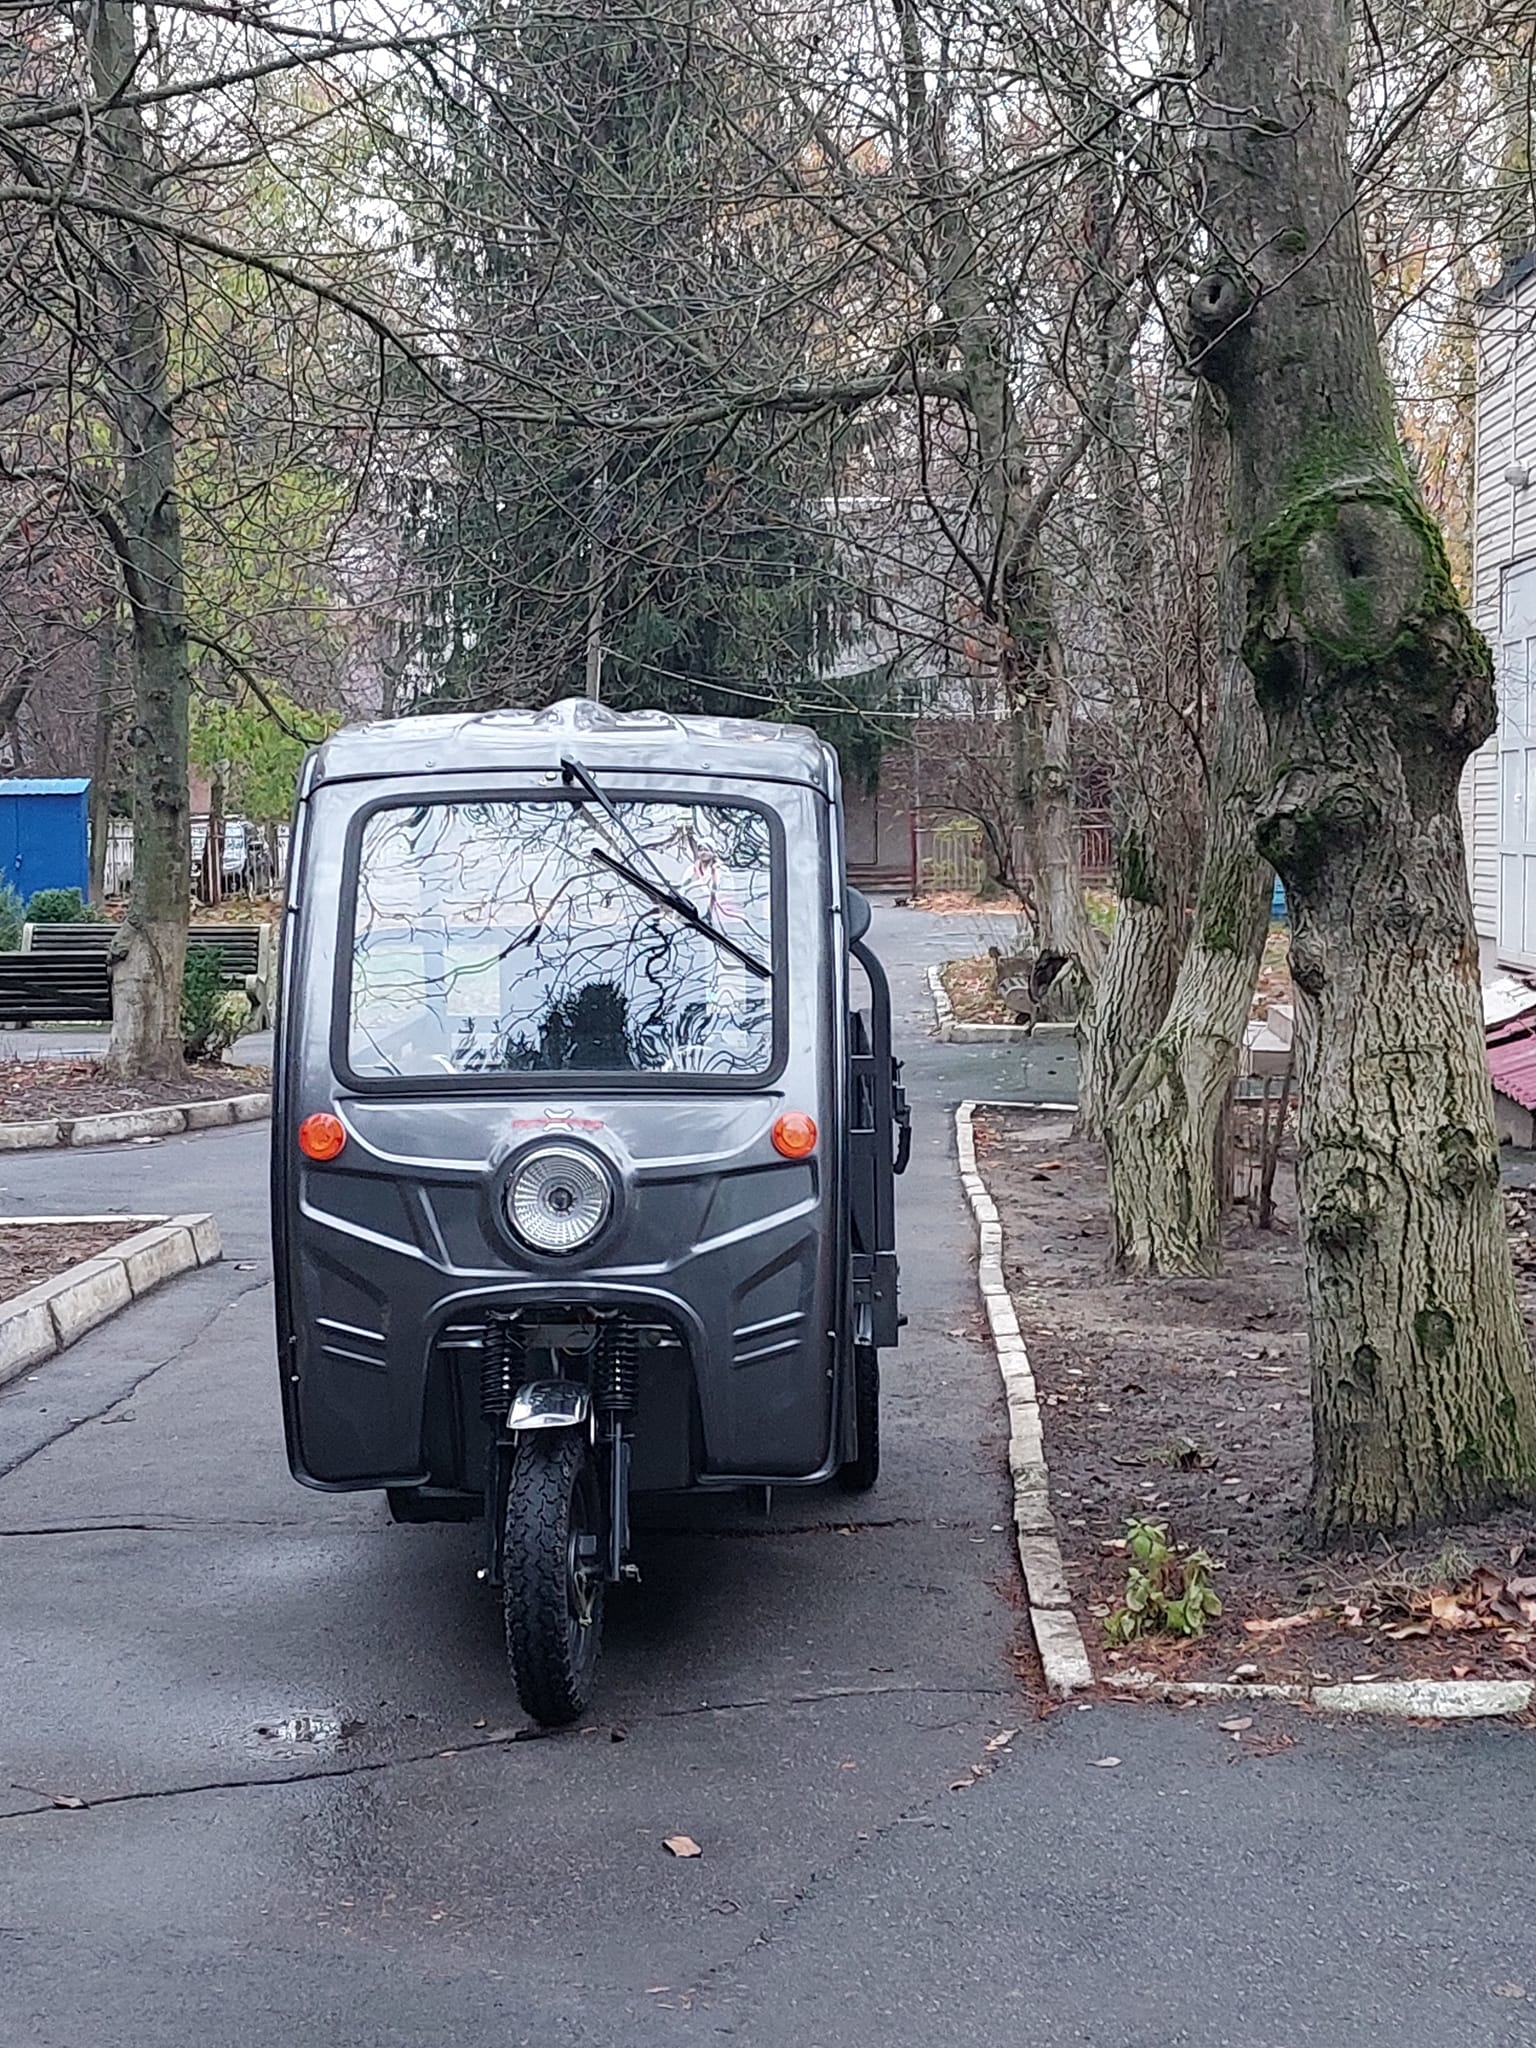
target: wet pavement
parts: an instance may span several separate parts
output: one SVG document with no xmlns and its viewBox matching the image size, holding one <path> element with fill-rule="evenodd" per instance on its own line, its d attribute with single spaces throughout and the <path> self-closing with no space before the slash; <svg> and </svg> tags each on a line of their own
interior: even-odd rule
<svg viewBox="0 0 1536 2048">
<path fill-rule="evenodd" d="M 283 1462 L 271 1333 L 263 1128 L 0 1162 L 0 1211 L 215 1209 L 227 1258 L 132 1311 L 0 1398 L 0 2048 L 410 2048 L 740 2040 L 771 2048 L 1030 2048 L 1536 2043 L 1530 1737 L 1501 1728 L 1382 1732 L 1275 1717 L 1272 1753 L 1241 1752 L 1208 1715 L 1098 1706 L 1038 1720 L 1016 1677 L 1021 1615 L 1007 1528 L 1001 1402 L 976 1310 L 949 1113 L 961 1095 L 1063 1100 L 1073 1089 L 1070 1048 L 940 1047 L 930 1036 L 925 967 L 971 937 L 953 921 L 881 909 L 875 935 L 891 965 L 918 1124 L 900 1212 L 908 1331 L 887 1372 L 885 1475 L 874 1494 L 757 1497 L 650 1524 L 642 1536 L 643 1585 L 615 1604 L 598 1707 L 581 1731 L 525 1741 L 469 1528 L 394 1528 L 374 1498 L 318 1496 L 292 1485 Z M 661 1845 L 687 1832 L 705 1853 L 677 1862 Z"/>
</svg>

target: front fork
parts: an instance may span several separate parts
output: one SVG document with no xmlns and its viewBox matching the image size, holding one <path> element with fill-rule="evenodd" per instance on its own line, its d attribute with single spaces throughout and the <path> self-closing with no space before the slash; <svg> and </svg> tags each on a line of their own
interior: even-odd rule
<svg viewBox="0 0 1536 2048">
<path fill-rule="evenodd" d="M 619 1320 L 601 1324 L 593 1351 L 590 1386 L 571 1379 L 528 1381 L 514 1316 L 492 1311 L 484 1343 L 481 1390 L 483 1411 L 494 1426 L 486 1477 L 485 1561 L 479 1576 L 498 1589 L 504 1584 L 506 1507 L 515 1456 L 523 1436 L 536 1430 L 579 1428 L 588 1430 L 603 1480 L 606 1509 L 604 1572 L 609 1581 L 639 1581 L 639 1569 L 630 1558 L 630 1475 L 633 1421 L 638 1395 L 638 1332 Z"/>
</svg>

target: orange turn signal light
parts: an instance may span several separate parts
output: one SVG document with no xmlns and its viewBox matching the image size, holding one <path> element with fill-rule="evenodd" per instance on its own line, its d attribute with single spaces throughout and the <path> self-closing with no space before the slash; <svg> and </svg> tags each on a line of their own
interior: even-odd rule
<svg viewBox="0 0 1536 2048">
<path fill-rule="evenodd" d="M 773 1146 L 783 1156 L 790 1159 L 803 1159 L 814 1151 L 817 1140 L 817 1127 L 813 1118 L 806 1113 L 793 1111 L 781 1115 L 773 1125 L 771 1135 Z"/>
<path fill-rule="evenodd" d="M 321 1112 L 306 1117 L 298 1128 L 297 1139 L 299 1150 L 312 1161 L 327 1162 L 337 1157 L 346 1143 L 346 1130 L 340 1119 L 331 1113 Z"/>
</svg>

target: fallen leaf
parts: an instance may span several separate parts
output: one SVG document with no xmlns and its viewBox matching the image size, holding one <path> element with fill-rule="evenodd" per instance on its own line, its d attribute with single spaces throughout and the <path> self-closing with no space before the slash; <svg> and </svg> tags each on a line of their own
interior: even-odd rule
<svg viewBox="0 0 1536 2048">
<path fill-rule="evenodd" d="M 484 1729 L 487 1725 L 487 1721 L 485 1717 L 481 1717 L 476 1719 L 473 1723 L 474 1728 L 479 1729 Z"/>
<path fill-rule="evenodd" d="M 1114 1756 L 1107 1756 L 1094 1761 L 1093 1767 L 1099 1768 L 1110 1769 L 1119 1767 L 1122 1760 Z"/>
<path fill-rule="evenodd" d="M 1428 1637 L 1432 1632 L 1431 1624 L 1426 1621 L 1413 1621 L 1384 1628 L 1381 1632 L 1388 1640 L 1401 1641 L 1416 1637 Z"/>
<path fill-rule="evenodd" d="M 1463 1680 L 1469 1677 L 1473 1668 L 1473 1666 L 1453 1664 L 1451 1668 L 1452 1674 L 1457 1680 Z"/>
<path fill-rule="evenodd" d="M 1451 1595 L 1435 1595 L 1430 1599 L 1429 1608 L 1432 1619 L 1444 1627 L 1458 1630 L 1475 1628 L 1481 1625 L 1477 1616 Z"/>
<path fill-rule="evenodd" d="M 1495 1995 L 1501 1998 L 1519 2000 L 1524 1999 L 1527 1995 L 1526 1987 L 1522 1984 L 1511 1982 L 1500 1984 L 1494 1987 Z"/>
<path fill-rule="evenodd" d="M 1252 1727 L 1254 1722 L 1251 1716 L 1238 1716 L 1221 1721 L 1218 1726 L 1223 1732 L 1240 1733 Z"/>
<path fill-rule="evenodd" d="M 50 1800 L 53 1807 L 66 1810 L 86 1810 L 88 1803 L 85 1799 L 76 1795 L 62 1794 L 50 1794 Z"/>
<path fill-rule="evenodd" d="M 1323 1617 L 1325 1611 L 1320 1608 L 1311 1608 L 1301 1612 L 1274 1618 L 1256 1618 L 1243 1621 L 1243 1627 L 1247 1632 L 1257 1635 L 1279 1634 L 1310 1625 Z"/>
<path fill-rule="evenodd" d="M 686 1834 L 676 1834 L 664 1838 L 663 1845 L 673 1856 L 682 1859 L 698 1858 L 703 1854 L 699 1844 Z"/>
<path fill-rule="evenodd" d="M 995 1752 L 1008 1746 L 1015 1738 L 1018 1731 L 1014 1729 L 1009 1729 L 997 1733 L 987 1741 L 985 1747 L 988 1752 Z"/>
</svg>

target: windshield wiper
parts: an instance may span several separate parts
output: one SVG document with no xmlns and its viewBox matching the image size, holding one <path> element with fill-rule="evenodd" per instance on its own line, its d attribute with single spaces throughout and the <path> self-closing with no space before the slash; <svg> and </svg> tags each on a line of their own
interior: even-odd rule
<svg viewBox="0 0 1536 2048">
<path fill-rule="evenodd" d="M 650 870 L 649 876 L 632 862 L 622 861 L 598 847 L 591 849 L 594 858 L 735 958 L 760 979 L 771 980 L 771 969 L 756 955 L 723 932 L 668 883 L 655 862 L 619 814 L 611 799 L 579 763 L 567 755 L 560 760 L 563 780 L 578 787 L 586 798 L 597 805 L 635 856 Z"/>
</svg>

